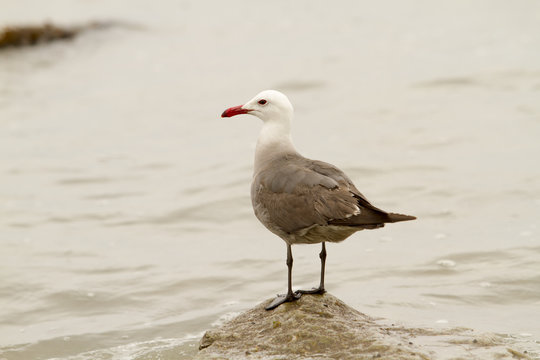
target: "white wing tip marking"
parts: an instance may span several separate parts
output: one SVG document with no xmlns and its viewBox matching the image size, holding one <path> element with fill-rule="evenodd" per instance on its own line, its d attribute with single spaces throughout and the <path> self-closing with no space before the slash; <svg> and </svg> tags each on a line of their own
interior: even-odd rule
<svg viewBox="0 0 540 360">
<path fill-rule="evenodd" d="M 359 207 L 355 205 L 355 211 L 351 214 L 347 214 L 346 217 L 347 218 L 361 214 L 361 211 Z"/>
</svg>

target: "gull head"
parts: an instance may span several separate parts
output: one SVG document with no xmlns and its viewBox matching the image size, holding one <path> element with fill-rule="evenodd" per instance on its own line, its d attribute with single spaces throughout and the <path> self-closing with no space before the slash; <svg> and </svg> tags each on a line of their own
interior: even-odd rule
<svg viewBox="0 0 540 360">
<path fill-rule="evenodd" d="M 282 121 L 290 121 L 294 110 L 292 105 L 286 96 L 282 93 L 275 90 L 265 90 L 256 95 L 255 97 L 243 105 L 232 107 L 227 109 L 222 113 L 221 117 L 230 117 L 242 114 L 248 114 L 256 116 L 265 122 Z"/>
</svg>

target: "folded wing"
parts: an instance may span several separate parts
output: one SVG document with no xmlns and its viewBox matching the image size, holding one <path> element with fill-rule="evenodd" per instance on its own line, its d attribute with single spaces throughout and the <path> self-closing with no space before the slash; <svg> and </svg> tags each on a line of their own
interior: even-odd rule
<svg viewBox="0 0 540 360">
<path fill-rule="evenodd" d="M 265 225 L 271 224 L 288 234 L 317 225 L 335 225 L 365 228 L 379 227 L 388 222 L 414 220 L 412 216 L 388 213 L 372 205 L 356 188 L 350 179 L 340 170 L 334 166 L 325 162 L 310 160 L 297 155 L 284 157 L 274 161 L 254 176 L 252 187 L 252 200 L 256 215 Z"/>
</svg>

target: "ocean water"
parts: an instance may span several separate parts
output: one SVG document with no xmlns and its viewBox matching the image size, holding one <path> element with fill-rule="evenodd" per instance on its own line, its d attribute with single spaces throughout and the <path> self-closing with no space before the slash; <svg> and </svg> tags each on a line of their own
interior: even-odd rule
<svg viewBox="0 0 540 360">
<path fill-rule="evenodd" d="M 540 3 L 533 1 L 411 1 L 276 2 L 55 0 L 0 1 L 0 25 L 43 23 L 47 20 L 64 25 L 113 20 L 118 26 L 85 32 L 73 40 L 0 52 L 0 359 L 191 359 L 204 331 L 286 289 L 285 243 L 261 226 L 252 213 L 249 195 L 254 145 L 261 125 L 256 117 L 219 118 L 225 108 L 244 103 L 261 90 L 273 88 L 286 93 L 297 110 L 292 134 L 297 148 L 305 156 L 330 162 L 345 170 L 368 199 L 383 209 L 415 215 L 419 220 L 358 233 L 341 244 L 328 244 L 327 290 L 362 312 L 412 326 L 463 327 L 510 336 L 534 352 L 540 353 Z M 318 284 L 318 246 L 293 246 L 295 289 Z"/>
</svg>

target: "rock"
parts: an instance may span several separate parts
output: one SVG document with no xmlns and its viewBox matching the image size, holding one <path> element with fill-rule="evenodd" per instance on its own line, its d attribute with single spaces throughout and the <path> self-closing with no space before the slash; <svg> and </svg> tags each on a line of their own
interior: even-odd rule
<svg viewBox="0 0 540 360">
<path fill-rule="evenodd" d="M 76 34 L 78 30 L 71 28 L 63 28 L 50 24 L 45 24 L 42 26 L 31 26 L 9 27 L 4 28 L 0 33 L 0 48 L 14 46 L 12 47 L 25 46 L 29 46 L 52 41 L 54 40 L 69 39 L 73 38 Z"/>
<path fill-rule="evenodd" d="M 482 335 L 465 328 L 441 330 L 408 328 L 391 324 L 385 324 L 383 320 L 377 320 L 357 311 L 330 294 L 320 295 L 305 295 L 298 301 L 281 305 L 277 309 L 270 311 L 263 309 L 272 299 L 264 302 L 234 318 L 218 328 L 207 331 L 200 342 L 199 351 L 195 359 L 199 360 L 212 359 L 308 359 L 314 360 L 325 359 L 338 359 L 342 360 L 355 359 L 439 359 L 475 358 L 484 359 L 511 359 L 516 353 L 523 354 L 523 351 L 510 349 L 506 340 L 494 334 Z"/>
<path fill-rule="evenodd" d="M 0 29 L 0 50 L 6 48 L 32 46 L 51 42 L 59 40 L 68 40 L 73 38 L 83 31 L 94 29 L 102 29 L 117 25 L 124 25 L 121 23 L 100 21 L 102 22 L 93 22 L 78 26 L 60 26 L 47 23 L 42 25 L 22 26 L 11 26 Z"/>
</svg>

